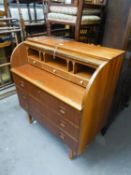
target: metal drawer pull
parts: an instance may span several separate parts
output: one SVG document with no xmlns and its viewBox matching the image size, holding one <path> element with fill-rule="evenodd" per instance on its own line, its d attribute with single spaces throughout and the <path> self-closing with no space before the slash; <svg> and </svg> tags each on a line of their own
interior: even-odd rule
<svg viewBox="0 0 131 175">
<path fill-rule="evenodd" d="M 61 114 L 65 114 L 66 113 L 64 109 L 60 109 L 59 111 Z"/>
<path fill-rule="evenodd" d="M 33 61 L 33 64 L 36 64 L 36 61 Z"/>
<path fill-rule="evenodd" d="M 83 85 L 84 81 L 82 80 L 81 79 L 80 84 Z"/>
<path fill-rule="evenodd" d="M 60 138 L 63 140 L 65 139 L 65 135 L 61 133 L 59 133 Z"/>
<path fill-rule="evenodd" d="M 66 112 L 65 108 L 61 107 L 60 105 L 59 107 L 59 111 L 61 114 L 65 114 Z"/>
<path fill-rule="evenodd" d="M 64 128 L 66 127 L 65 123 L 61 122 L 60 121 L 60 126 Z"/>
<path fill-rule="evenodd" d="M 53 73 L 56 73 L 56 70 L 54 68 Z"/>
</svg>

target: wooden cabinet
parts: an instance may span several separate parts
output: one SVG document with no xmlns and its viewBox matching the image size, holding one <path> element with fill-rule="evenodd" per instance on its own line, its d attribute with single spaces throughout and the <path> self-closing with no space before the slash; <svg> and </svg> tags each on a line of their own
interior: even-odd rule
<svg viewBox="0 0 131 175">
<path fill-rule="evenodd" d="M 12 55 L 12 71 L 18 94 L 20 104 L 29 114 L 31 120 L 31 116 L 36 119 L 51 132 L 62 140 L 70 149 L 70 156 L 71 158 L 82 153 L 87 144 L 89 144 L 96 135 L 105 125 L 107 118 L 119 73 L 123 60 L 124 51 L 119 50 L 109 49 L 98 46 L 90 45 L 73 41 L 59 39 L 51 37 L 36 37 L 38 38 L 29 39 L 18 46 Z"/>
</svg>

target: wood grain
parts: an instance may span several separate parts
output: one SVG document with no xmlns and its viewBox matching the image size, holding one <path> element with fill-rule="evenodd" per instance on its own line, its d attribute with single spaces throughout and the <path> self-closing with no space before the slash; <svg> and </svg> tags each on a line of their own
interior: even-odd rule
<svg viewBox="0 0 131 175">
<path fill-rule="evenodd" d="M 32 116 L 36 119 L 64 142 L 70 149 L 70 158 L 81 154 L 84 150 L 87 144 L 89 144 L 105 125 L 108 119 L 108 115 L 119 74 L 124 56 L 124 51 L 106 48 L 67 40 L 63 40 L 47 37 L 43 37 L 39 38 L 29 39 L 17 47 L 12 55 L 12 70 L 17 89 L 18 89 L 18 94 L 21 106 L 28 111 L 30 117 Z M 23 99 L 23 97 L 26 97 L 26 101 Z M 28 109 L 26 109 L 27 103 L 28 105 Z M 56 52 L 56 46 L 57 48 L 57 55 Z M 60 44 L 62 41 L 63 45 Z"/>
</svg>

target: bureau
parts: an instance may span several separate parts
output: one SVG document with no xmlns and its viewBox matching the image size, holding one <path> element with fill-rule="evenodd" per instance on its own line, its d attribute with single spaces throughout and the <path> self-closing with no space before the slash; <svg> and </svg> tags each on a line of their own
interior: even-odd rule
<svg viewBox="0 0 131 175">
<path fill-rule="evenodd" d="M 70 158 L 80 155 L 88 144 L 92 141 L 97 134 L 105 125 L 108 118 L 108 114 L 111 104 L 114 92 L 123 60 L 124 55 L 124 51 L 106 48 L 99 46 L 91 45 L 77 42 L 70 40 L 64 40 L 59 38 L 49 37 L 37 37 L 35 38 L 29 38 L 16 47 L 12 55 L 11 61 L 12 71 L 20 104 L 28 113 L 30 124 L 32 121 L 32 117 L 34 118 L 56 136 L 60 138 L 69 148 L 69 154 Z"/>
</svg>

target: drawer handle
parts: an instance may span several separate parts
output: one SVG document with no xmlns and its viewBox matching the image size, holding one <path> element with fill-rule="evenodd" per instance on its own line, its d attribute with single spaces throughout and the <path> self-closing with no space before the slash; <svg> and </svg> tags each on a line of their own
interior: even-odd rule
<svg viewBox="0 0 131 175">
<path fill-rule="evenodd" d="M 61 121 L 60 124 L 61 127 L 65 128 L 66 127 L 65 123 Z"/>
<path fill-rule="evenodd" d="M 53 73 L 56 73 L 56 69 L 55 70 L 54 68 Z"/>
<path fill-rule="evenodd" d="M 36 61 L 33 61 L 33 64 L 36 64 Z"/>
<path fill-rule="evenodd" d="M 24 87 L 24 82 L 20 82 L 20 86 L 23 87 Z"/>
<path fill-rule="evenodd" d="M 66 113 L 64 109 L 60 108 L 59 111 L 61 114 L 65 114 Z"/>
<path fill-rule="evenodd" d="M 83 85 L 84 81 L 82 80 L 81 79 L 80 84 Z"/>
<path fill-rule="evenodd" d="M 65 135 L 61 133 L 59 133 L 59 137 L 63 140 L 65 139 Z"/>
</svg>

